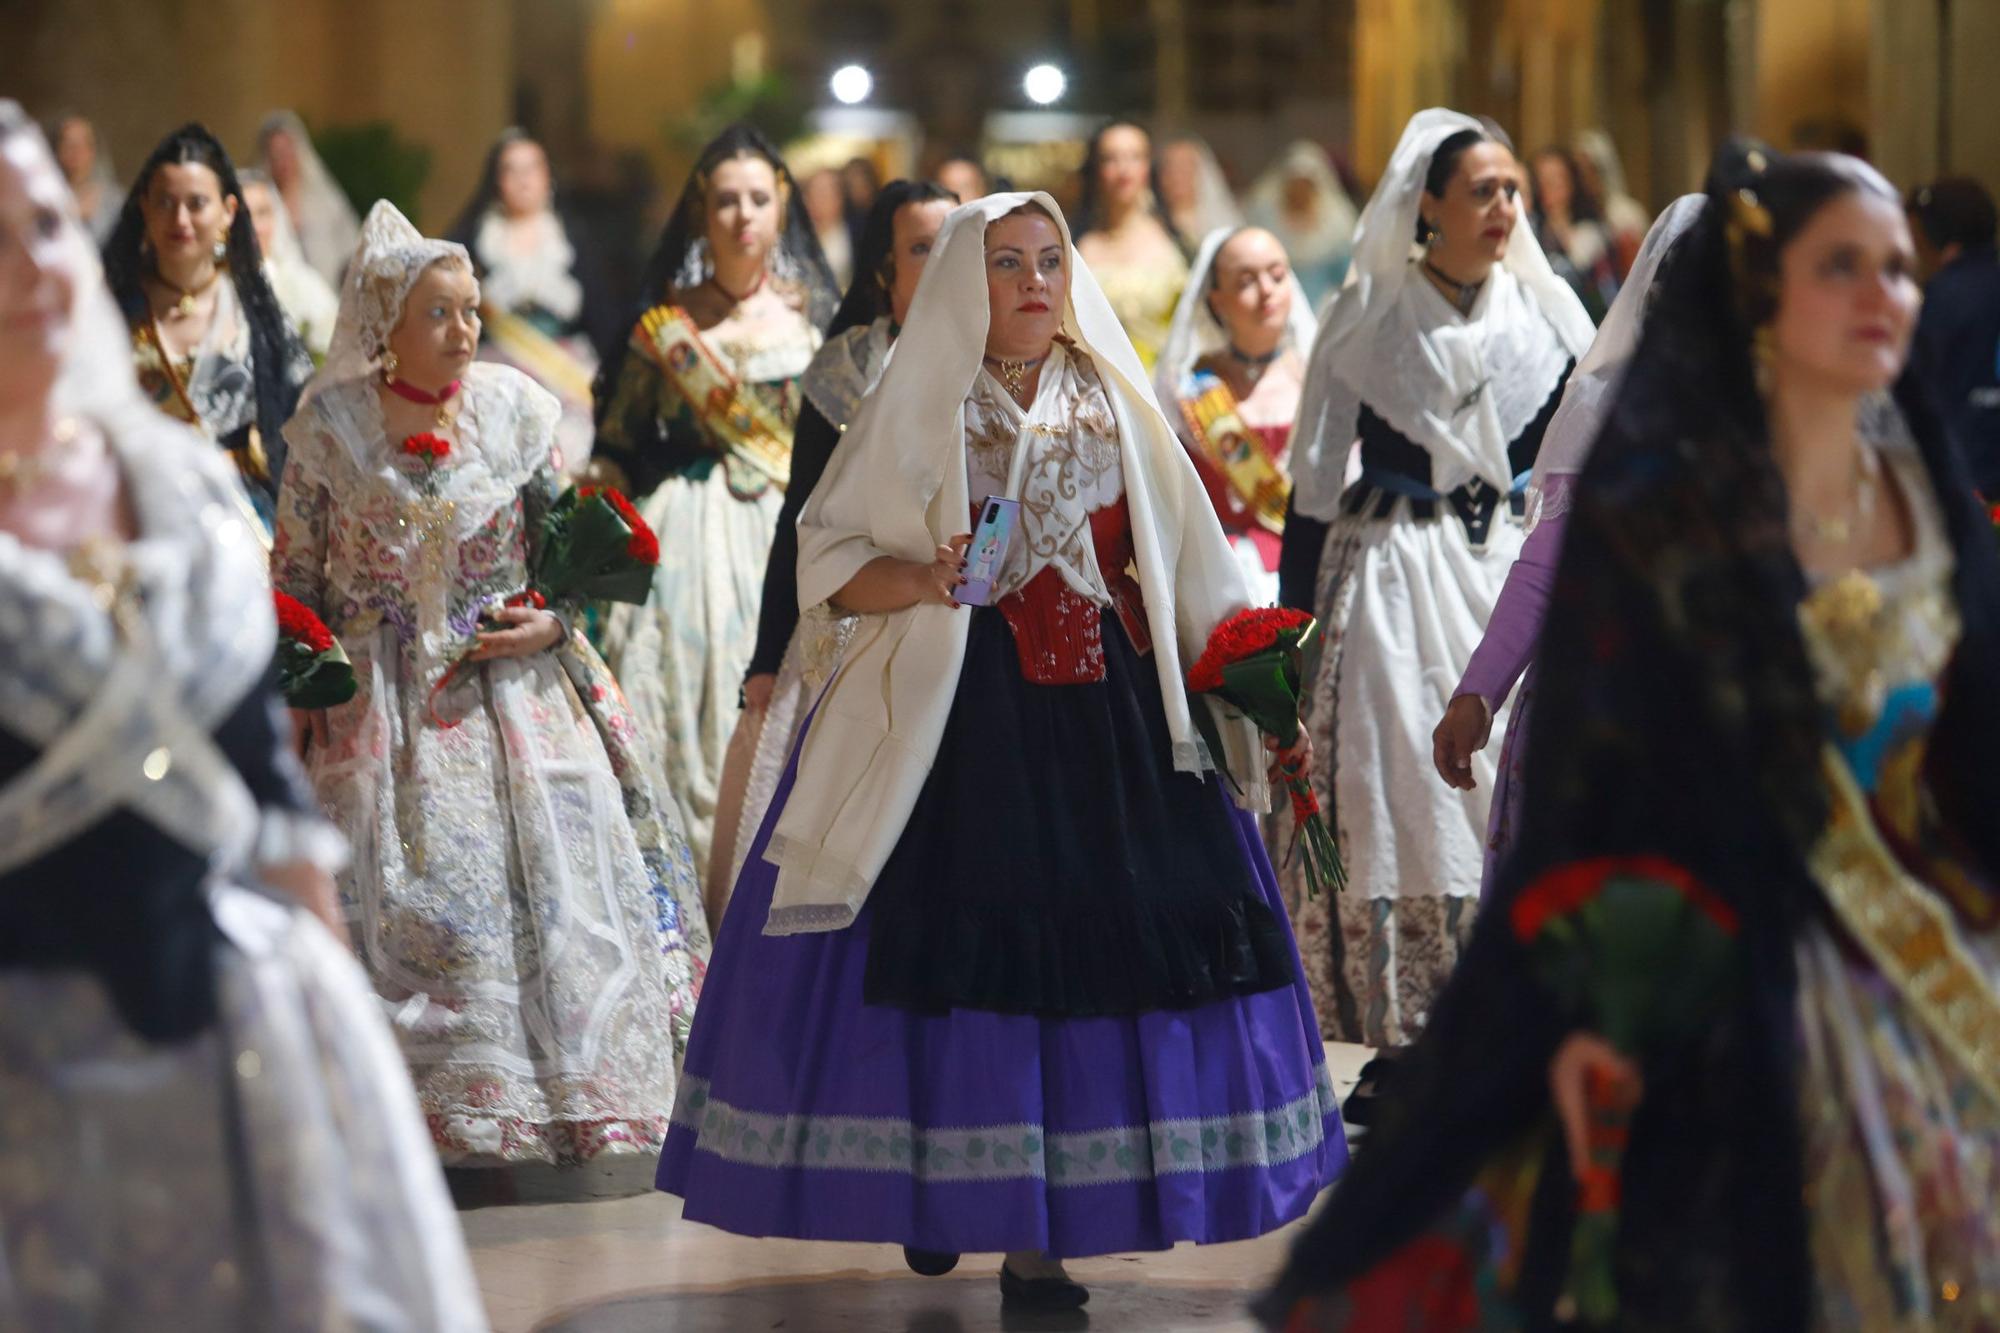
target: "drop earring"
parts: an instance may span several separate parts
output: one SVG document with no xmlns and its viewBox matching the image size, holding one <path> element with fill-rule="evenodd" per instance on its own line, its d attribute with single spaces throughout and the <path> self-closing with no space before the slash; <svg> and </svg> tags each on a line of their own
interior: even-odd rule
<svg viewBox="0 0 2000 1333">
<path fill-rule="evenodd" d="M 212 247 L 212 257 L 215 264 L 219 269 L 227 263 L 228 250 L 225 236 L 219 236 L 215 241 Z"/>
<path fill-rule="evenodd" d="M 397 354 L 392 350 L 385 349 L 381 357 L 381 367 L 386 381 L 393 383 L 396 379 L 400 363 Z"/>
</svg>

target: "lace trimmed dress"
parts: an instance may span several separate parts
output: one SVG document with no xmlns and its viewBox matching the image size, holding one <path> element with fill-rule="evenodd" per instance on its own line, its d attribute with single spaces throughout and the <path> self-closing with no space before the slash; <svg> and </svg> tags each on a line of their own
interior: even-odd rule
<svg viewBox="0 0 2000 1333">
<path fill-rule="evenodd" d="M 356 945 L 397 1032 L 440 1150 L 452 1159 L 576 1161 L 604 1152 L 646 1152 L 659 1144 L 709 943 L 692 859 L 673 806 L 656 797 L 630 710 L 604 665 L 579 635 L 547 653 L 474 665 L 441 690 L 438 683 L 469 648 L 481 610 L 525 585 L 541 515 L 559 492 L 552 454 L 559 404 L 516 370 L 480 363 L 466 375 L 451 454 L 431 473 L 390 446 L 372 381 L 337 383 L 312 400 L 288 428 L 293 458 L 283 495 L 274 575 L 277 585 L 318 611 L 350 653 L 361 686 L 357 699 L 325 713 L 328 737 L 309 752 L 309 770 L 327 813 L 353 842 L 354 863 L 341 884 Z"/>
</svg>

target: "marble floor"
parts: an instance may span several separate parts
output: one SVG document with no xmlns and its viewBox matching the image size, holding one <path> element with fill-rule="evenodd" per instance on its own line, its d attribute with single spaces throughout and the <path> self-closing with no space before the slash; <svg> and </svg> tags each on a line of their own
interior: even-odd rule
<svg viewBox="0 0 2000 1333">
<path fill-rule="evenodd" d="M 647 1190 L 650 1173 L 637 1162 L 589 1173 L 456 1176 L 452 1181 L 495 1333 L 748 1333 L 759 1329 L 793 1333 L 1032 1333 L 1088 1329 L 1100 1333 L 1249 1333 L 1243 1303 L 1281 1262 L 1292 1228 L 1245 1243 L 1079 1261 L 1070 1270 L 1094 1292 L 1087 1310 L 1063 1316 L 1003 1315 L 997 1291 L 998 1256 L 971 1256 L 949 1277 L 924 1280 L 907 1271 L 897 1247 L 746 1239 L 681 1220 L 679 1200 Z M 1369 1052 L 1360 1047 L 1328 1046 L 1329 1065 L 1344 1096 Z"/>
</svg>

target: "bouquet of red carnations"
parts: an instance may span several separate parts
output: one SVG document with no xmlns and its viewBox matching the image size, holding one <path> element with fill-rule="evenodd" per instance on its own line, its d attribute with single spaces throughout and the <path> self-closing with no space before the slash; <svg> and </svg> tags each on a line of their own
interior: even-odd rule
<svg viewBox="0 0 2000 1333">
<path fill-rule="evenodd" d="M 322 709 L 346 703 L 355 696 L 357 684 L 352 665 L 337 639 L 315 613 L 287 593 L 274 590 L 279 639 L 276 657 L 280 675 L 279 687 L 289 707 L 303 710 Z"/>
<path fill-rule="evenodd" d="M 1299 702 L 1304 676 L 1303 655 L 1320 631 L 1316 621 L 1308 613 L 1286 608 L 1252 608 L 1232 616 L 1214 630 L 1200 658 L 1186 674 L 1187 685 L 1192 694 L 1215 694 L 1287 749 L 1296 744 L 1300 729 Z M 1346 878 L 1335 841 L 1306 773 L 1289 765 L 1283 769 L 1295 824 L 1294 852 L 1304 856 L 1309 893 L 1316 897 L 1322 886 L 1344 889 Z M 1198 722 L 1203 710 L 1195 708 Z M 1218 742 L 1210 736 L 1212 750 Z"/>
<path fill-rule="evenodd" d="M 531 587 L 549 601 L 604 600 L 640 604 L 647 599 L 660 554 L 658 539 L 630 501 L 615 488 L 572 485 L 557 501 L 544 520 L 536 565 L 531 574 Z"/>
<path fill-rule="evenodd" d="M 1561 865 L 1531 882 L 1510 906 L 1510 926 L 1527 951 L 1536 976 L 1569 1009 L 1623 1055 L 1636 1060 L 1650 1046 L 1697 1036 L 1729 989 L 1739 919 L 1732 908 L 1680 866 L 1659 856 L 1600 857 Z M 1586 1085 L 1590 1161 L 1580 1176 L 1567 1288 L 1581 1315 L 1593 1327 L 1614 1327 L 1618 1309 L 1613 1264 L 1621 1191 L 1621 1165 L 1640 1090 L 1593 1072 Z"/>
</svg>

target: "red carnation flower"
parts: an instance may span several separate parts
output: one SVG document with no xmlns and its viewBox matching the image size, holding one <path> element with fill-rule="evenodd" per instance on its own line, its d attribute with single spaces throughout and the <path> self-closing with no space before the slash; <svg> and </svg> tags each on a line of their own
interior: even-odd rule
<svg viewBox="0 0 2000 1333">
<path fill-rule="evenodd" d="M 305 605 L 284 592 L 273 590 L 280 637 L 302 643 L 315 654 L 324 653 L 333 647 L 335 640 L 331 632 L 319 618 Z"/>
<path fill-rule="evenodd" d="M 408 437 L 403 442 L 401 448 L 406 455 L 427 459 L 433 462 L 444 459 L 450 453 L 450 442 L 434 433 L 425 432 Z"/>
<path fill-rule="evenodd" d="M 1232 617 L 1216 630 L 1200 657 L 1187 674 L 1188 687 L 1198 693 L 1209 692 L 1220 688 L 1223 682 L 1222 669 L 1226 666 L 1272 648 L 1282 632 L 1298 629 L 1310 623 L 1314 617 L 1305 612 L 1290 608 L 1276 607 L 1247 610 Z"/>
<path fill-rule="evenodd" d="M 632 535 L 628 547 L 628 555 L 643 564 L 658 565 L 660 553 L 657 537 L 628 498 L 614 487 L 584 486 L 579 488 L 579 496 L 583 499 L 601 495 L 617 512 L 631 530 Z"/>
</svg>

